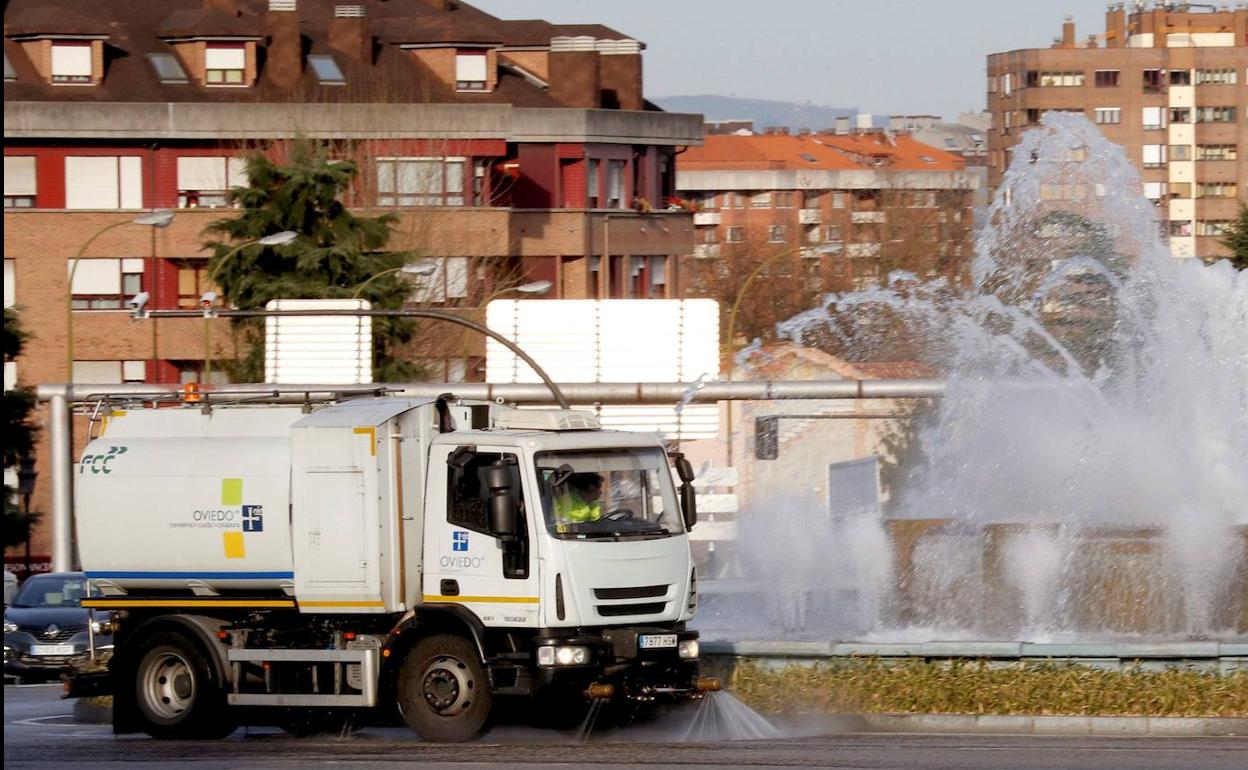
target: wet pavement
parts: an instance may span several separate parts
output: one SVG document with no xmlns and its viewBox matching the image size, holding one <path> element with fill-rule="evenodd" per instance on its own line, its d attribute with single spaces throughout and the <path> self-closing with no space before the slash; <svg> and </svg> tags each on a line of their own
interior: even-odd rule
<svg viewBox="0 0 1248 770">
<path fill-rule="evenodd" d="M 370 728 L 347 738 L 294 738 L 273 729 L 240 730 L 226 740 L 207 742 L 159 742 L 140 736 L 112 736 L 109 726 L 75 724 L 71 717 L 72 703 L 59 699 L 60 686 L 4 686 L 4 764 L 6 768 L 127 767 L 142 763 L 167 767 L 291 768 L 312 766 L 391 767 L 397 766 L 506 768 L 513 770 L 559 766 L 609 765 L 613 767 L 894 768 L 909 770 L 997 770 L 1008 768 L 1068 770 L 1241 769 L 1248 766 L 1248 738 L 1228 738 L 1090 737 L 882 734 L 809 735 L 750 741 L 674 742 L 673 731 L 655 725 L 596 733 L 588 743 L 577 743 L 569 734 L 528 728 L 498 728 L 471 745 L 430 745 L 401 728 Z"/>
</svg>

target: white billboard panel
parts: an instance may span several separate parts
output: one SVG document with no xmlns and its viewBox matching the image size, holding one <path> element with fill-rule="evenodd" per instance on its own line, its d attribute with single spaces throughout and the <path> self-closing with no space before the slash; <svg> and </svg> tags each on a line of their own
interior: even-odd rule
<svg viewBox="0 0 1248 770">
<path fill-rule="evenodd" d="M 366 316 L 300 316 L 296 317 L 270 317 L 266 319 L 265 362 L 265 382 L 283 384 L 359 384 L 372 382 L 372 339 L 371 318 Z M 299 300 L 281 299 L 266 303 L 267 310 L 350 310 L 371 308 L 369 301 L 354 299 Z"/>
<path fill-rule="evenodd" d="M 556 382 L 693 382 L 700 378 L 713 379 L 718 375 L 719 353 L 718 346 L 719 304 L 711 299 L 648 300 L 496 300 L 487 307 L 487 326 L 514 341 L 546 370 Z M 599 408 L 603 427 L 663 433 L 669 437 L 685 439 L 715 438 L 719 424 L 718 406 L 710 403 L 683 406 L 606 406 Z M 487 341 L 486 379 L 490 382 L 540 382 L 536 374 L 502 345 Z"/>
</svg>

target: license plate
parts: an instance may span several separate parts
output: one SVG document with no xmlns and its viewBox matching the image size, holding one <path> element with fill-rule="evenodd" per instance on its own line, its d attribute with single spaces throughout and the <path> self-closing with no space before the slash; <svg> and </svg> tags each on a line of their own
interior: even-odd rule
<svg viewBox="0 0 1248 770">
<path fill-rule="evenodd" d="M 37 656 L 68 656 L 75 654 L 75 647 L 71 644 L 45 645 L 40 645 L 36 644 L 31 646 L 31 654 Z"/>
<path fill-rule="evenodd" d="M 677 646 L 677 634 L 646 634 L 639 636 L 639 648 L 644 649 L 673 648 Z"/>
</svg>

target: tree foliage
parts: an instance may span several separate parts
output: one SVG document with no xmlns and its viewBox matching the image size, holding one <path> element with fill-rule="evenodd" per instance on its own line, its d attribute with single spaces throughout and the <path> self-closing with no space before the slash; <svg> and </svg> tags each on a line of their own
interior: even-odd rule
<svg viewBox="0 0 1248 770">
<path fill-rule="evenodd" d="M 299 139 L 292 143 L 289 158 L 284 162 L 275 161 L 258 152 L 247 158 L 248 185 L 230 190 L 229 201 L 241 208 L 240 214 L 212 222 L 204 232 L 214 238 L 204 245 L 214 251 L 208 269 L 228 302 L 239 309 L 262 309 L 270 299 L 352 298 L 358 286 L 379 273 L 399 267 L 411 257 L 406 253 L 385 250 L 398 218 L 393 213 L 375 217 L 356 216 L 340 202 L 360 171 L 350 160 L 329 160 L 322 145 L 309 139 Z M 398 358 L 397 348 L 410 339 L 416 327 L 409 318 L 374 318 L 373 378 L 378 381 L 401 381 L 415 378 L 418 368 Z M 238 323 L 236 330 L 248 348 L 230 369 L 236 380 L 257 381 L 263 377 L 263 335 L 261 323 Z M 378 309 L 401 308 L 411 289 L 396 273 L 371 281 L 360 295 Z M 294 242 L 281 247 L 256 244 L 238 246 L 286 230 L 299 234 Z"/>
<path fill-rule="evenodd" d="M 1248 270 L 1248 204 L 1241 203 L 1238 215 L 1228 232 L 1221 242 L 1231 253 L 1228 258 L 1236 269 L 1243 270 Z"/>
<path fill-rule="evenodd" d="M 24 457 L 30 456 L 33 447 L 36 428 L 29 419 L 35 403 L 33 393 L 28 389 L 14 388 L 3 393 L 3 464 L 5 469 L 17 466 Z M 14 489 L 5 484 L 3 505 L 4 525 L 4 548 L 22 544 L 29 539 L 31 529 L 39 517 L 39 513 L 23 514 L 16 503 Z M 20 355 L 27 335 L 21 328 L 16 313 L 10 309 L 5 309 L 3 325 L 3 350 L 5 362 L 13 361 Z"/>
</svg>

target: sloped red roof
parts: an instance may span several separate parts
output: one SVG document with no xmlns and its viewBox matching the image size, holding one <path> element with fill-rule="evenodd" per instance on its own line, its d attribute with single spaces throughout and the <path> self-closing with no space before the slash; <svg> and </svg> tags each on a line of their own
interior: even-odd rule
<svg viewBox="0 0 1248 770">
<path fill-rule="evenodd" d="M 735 135 L 708 135 L 701 147 L 692 147 L 677 158 L 680 168 L 687 170 L 852 170 L 884 167 L 897 170 L 959 170 L 965 167 L 965 160 L 959 156 L 919 142 L 904 134 L 867 133 L 846 135 L 813 134 L 807 135 L 765 134 Z"/>
</svg>

